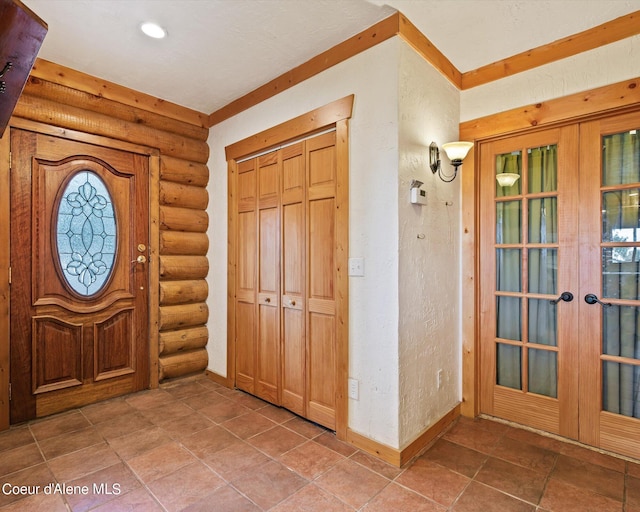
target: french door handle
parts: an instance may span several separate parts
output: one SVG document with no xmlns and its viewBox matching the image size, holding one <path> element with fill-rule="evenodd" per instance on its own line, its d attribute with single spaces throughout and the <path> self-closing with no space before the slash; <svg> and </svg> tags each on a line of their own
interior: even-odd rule
<svg viewBox="0 0 640 512">
<path fill-rule="evenodd" d="M 595 294 L 586 294 L 584 298 L 585 302 L 591 305 L 595 304 L 599 304 L 604 307 L 610 307 L 613 305 L 610 303 L 601 302 Z"/>
<path fill-rule="evenodd" d="M 570 302 L 573 300 L 574 296 L 571 292 L 565 291 L 556 299 L 550 300 L 550 303 L 555 304 L 556 304 L 560 301 Z"/>
</svg>

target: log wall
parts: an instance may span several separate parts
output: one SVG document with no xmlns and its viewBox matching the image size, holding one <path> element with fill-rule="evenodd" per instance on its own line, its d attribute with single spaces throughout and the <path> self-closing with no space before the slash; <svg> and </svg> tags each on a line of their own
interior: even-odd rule
<svg viewBox="0 0 640 512">
<path fill-rule="evenodd" d="M 208 117 L 171 104 L 161 102 L 139 101 L 140 93 L 106 82 L 103 90 L 112 92 L 116 87 L 120 102 L 95 92 L 97 79 L 43 61 L 40 70 L 36 64 L 13 116 L 57 127 L 158 149 L 160 155 L 158 183 L 151 184 L 151 192 L 156 191 L 157 219 L 151 218 L 151 222 L 157 222 L 159 265 L 151 266 L 160 274 L 151 282 L 159 283 L 159 289 L 155 290 L 157 310 L 149 316 L 158 320 L 157 339 L 150 340 L 158 346 L 151 354 L 158 354 L 158 376 L 151 375 L 152 385 L 162 380 L 205 370 L 208 364 L 206 345 L 208 340 L 207 277 L 209 267 L 206 255 L 209 245 L 207 234 L 208 222 L 207 209 L 209 172 L 206 163 L 210 152 L 207 144 L 208 130 L 199 120 Z"/>
</svg>

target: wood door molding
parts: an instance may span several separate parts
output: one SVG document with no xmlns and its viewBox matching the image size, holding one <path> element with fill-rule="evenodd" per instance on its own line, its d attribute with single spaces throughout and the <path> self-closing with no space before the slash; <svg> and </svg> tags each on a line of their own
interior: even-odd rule
<svg viewBox="0 0 640 512">
<path fill-rule="evenodd" d="M 479 282 L 480 220 L 479 171 L 481 151 L 481 142 L 492 138 L 533 131 L 555 125 L 566 124 L 640 109 L 640 78 L 629 81 L 625 81 L 542 103 L 523 107 L 466 122 L 460 124 L 460 138 L 475 142 L 475 147 L 466 158 L 461 176 L 462 232 L 462 278 L 463 288 L 474 292 L 463 294 L 461 302 L 462 312 L 462 361 L 463 373 L 461 414 L 468 417 L 476 417 L 479 413 L 480 374 L 479 369 L 479 329 L 480 293 Z"/>
<path fill-rule="evenodd" d="M 349 344 L 348 335 L 348 278 L 347 274 L 348 244 L 348 186 L 349 170 L 348 147 L 348 121 L 352 113 L 354 95 L 350 95 L 240 141 L 225 148 L 228 165 L 228 259 L 227 320 L 227 368 L 226 377 L 214 375 L 209 377 L 230 387 L 235 385 L 236 363 L 236 322 L 235 311 L 237 270 L 236 263 L 238 249 L 235 234 L 238 228 L 238 196 L 237 181 L 239 165 L 237 161 L 252 154 L 275 149 L 280 145 L 335 127 L 336 133 L 336 224 L 336 265 L 337 269 L 336 282 L 336 404 L 335 413 L 336 433 L 339 439 L 347 439 L 348 417 L 348 407 L 347 388 Z"/>
<path fill-rule="evenodd" d="M 10 424 L 9 401 L 9 384 L 10 380 L 9 361 L 9 345 L 10 335 L 9 330 L 10 326 L 9 317 L 10 275 L 10 226 L 8 220 L 10 216 L 10 178 L 9 174 L 10 162 L 10 130 L 6 130 L 0 141 L 0 219 L 7 219 L 7 222 L 0 222 L 0 431 L 8 429 Z"/>
</svg>

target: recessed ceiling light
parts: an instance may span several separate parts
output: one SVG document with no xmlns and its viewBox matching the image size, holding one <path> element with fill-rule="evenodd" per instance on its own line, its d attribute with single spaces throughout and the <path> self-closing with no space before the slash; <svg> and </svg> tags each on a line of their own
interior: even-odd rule
<svg viewBox="0 0 640 512">
<path fill-rule="evenodd" d="M 164 38 L 167 34 L 166 30 L 157 24 L 152 22 L 146 22 L 141 24 L 140 28 L 144 34 L 150 37 L 158 39 Z"/>
</svg>

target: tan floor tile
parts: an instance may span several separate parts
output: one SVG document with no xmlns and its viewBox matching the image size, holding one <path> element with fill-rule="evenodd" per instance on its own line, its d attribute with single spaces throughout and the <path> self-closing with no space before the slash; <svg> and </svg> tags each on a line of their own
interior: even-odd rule
<svg viewBox="0 0 640 512">
<path fill-rule="evenodd" d="M 55 480 L 46 463 L 42 463 L 35 466 L 0 477 L 0 507 L 22 499 L 30 495 L 40 494 L 44 492 L 44 487 Z M 8 483 L 12 485 L 5 490 L 3 486 Z M 20 486 L 27 486 L 27 489 L 20 491 Z M 14 490 L 14 486 L 18 488 Z"/>
<path fill-rule="evenodd" d="M 461 418 L 443 437 L 450 441 L 467 447 L 480 452 L 490 454 L 493 450 L 504 434 L 504 430 L 500 430 L 496 431 L 486 428 L 486 424 L 478 420 L 472 420 L 465 418 Z"/>
<path fill-rule="evenodd" d="M 164 510 L 145 488 L 137 488 L 131 492 L 121 495 L 106 503 L 92 510 L 92 512 L 164 512 Z"/>
<path fill-rule="evenodd" d="M 232 481 L 232 485 L 260 507 L 266 510 L 286 499 L 307 484 L 307 480 L 304 479 L 278 462 L 270 461 L 262 465 L 251 468 L 242 476 Z"/>
<path fill-rule="evenodd" d="M 271 405 L 267 405 L 257 410 L 258 412 L 276 423 L 280 424 L 293 418 L 295 415 L 291 412 L 283 408 L 278 407 Z"/>
<path fill-rule="evenodd" d="M 403 469 L 389 464 L 382 460 L 362 451 L 358 451 L 348 458 L 353 461 L 358 463 L 379 474 L 389 479 L 393 479 L 401 473 L 402 473 Z"/>
<path fill-rule="evenodd" d="M 143 482 L 149 483 L 168 474 L 172 473 L 178 469 L 188 465 L 196 460 L 190 453 L 177 443 L 171 442 L 148 451 L 127 461 L 127 463 Z"/>
<path fill-rule="evenodd" d="M 203 408 L 219 403 L 226 401 L 227 399 L 214 391 L 205 390 L 205 393 L 187 397 L 182 399 L 181 402 L 198 411 Z"/>
<path fill-rule="evenodd" d="M 42 511 L 51 512 L 68 512 L 68 508 L 65 504 L 64 499 L 59 495 L 36 494 L 14 502 L 0 509 L 4 512 L 38 512 Z"/>
<path fill-rule="evenodd" d="M 624 474 L 601 466 L 563 455 L 560 455 L 555 468 L 552 474 L 552 478 L 568 483 L 576 487 L 591 491 L 619 501 L 623 501 L 624 487 Z"/>
<path fill-rule="evenodd" d="M 29 444 L 34 443 L 35 441 L 33 436 L 27 425 L 17 427 L 13 427 L 0 433 L 0 452 L 7 450 L 14 449 Z"/>
<path fill-rule="evenodd" d="M 183 512 L 212 512 L 212 503 L 215 503 L 215 512 L 260 512 L 261 509 L 230 486 L 227 485 L 218 489 L 211 494 L 184 509 Z"/>
<path fill-rule="evenodd" d="M 309 439 L 312 439 L 328 431 L 327 429 L 296 416 L 296 417 L 282 423 L 282 426 L 291 430 Z"/>
<path fill-rule="evenodd" d="M 140 482 L 127 466 L 123 462 L 118 463 L 76 480 L 66 483 L 70 486 L 77 486 L 88 489 L 89 493 L 74 493 L 65 497 L 74 512 L 83 512 L 108 502 L 141 486 Z"/>
<path fill-rule="evenodd" d="M 72 411 L 44 419 L 35 421 L 30 424 L 30 428 L 35 438 L 39 441 L 50 437 L 54 437 L 62 434 L 82 429 L 91 425 L 79 410 Z"/>
<path fill-rule="evenodd" d="M 165 391 L 175 398 L 180 400 L 191 397 L 199 395 L 209 391 L 196 380 L 192 380 L 172 386 L 168 387 L 162 387 Z"/>
<path fill-rule="evenodd" d="M 94 445 L 72 453 L 59 457 L 48 462 L 49 467 L 57 480 L 62 483 L 66 483 L 117 463 L 121 460 L 117 455 L 105 442 L 101 444 Z"/>
<path fill-rule="evenodd" d="M 116 399 L 110 400 L 86 406 L 81 409 L 82 414 L 94 425 L 114 418 L 135 412 L 134 408 L 126 402 L 124 398 L 118 398 Z"/>
<path fill-rule="evenodd" d="M 251 410 L 243 406 L 230 400 L 225 401 L 206 406 L 200 409 L 199 412 L 216 423 L 222 423 L 231 419 L 248 413 Z"/>
<path fill-rule="evenodd" d="M 181 443 L 197 457 L 203 459 L 218 451 L 223 449 L 238 440 L 238 438 L 220 426 L 214 426 L 181 439 Z"/>
<path fill-rule="evenodd" d="M 524 502 L 476 482 L 471 482 L 457 501 L 451 510 L 454 512 L 533 512 L 537 509 L 534 505 Z"/>
<path fill-rule="evenodd" d="M 454 472 L 449 469 L 424 459 L 418 459 L 413 465 L 405 470 L 396 480 L 396 482 L 414 491 L 447 507 L 451 505 L 461 493 L 469 483 L 469 478 Z"/>
<path fill-rule="evenodd" d="M 191 410 L 190 414 L 184 416 L 161 424 L 164 431 L 176 439 L 180 439 L 214 426 L 212 421 L 193 410 Z"/>
<path fill-rule="evenodd" d="M 537 472 L 527 468 L 504 461 L 496 458 L 490 457 L 486 462 L 477 475 L 475 480 L 497 489 L 520 499 L 537 505 L 542 495 L 547 479 L 546 473 Z"/>
<path fill-rule="evenodd" d="M 279 504 L 270 511 L 274 512 L 352 512 L 354 509 L 338 499 L 334 496 L 312 484 L 305 486 L 299 491 Z"/>
<path fill-rule="evenodd" d="M 352 455 L 358 451 L 354 446 L 348 443 L 338 440 L 335 434 L 331 432 L 325 432 L 325 433 L 315 438 L 314 437 L 314 441 L 326 447 L 335 451 L 343 456 L 348 457 Z"/>
<path fill-rule="evenodd" d="M 176 512 L 198 501 L 226 484 L 222 479 L 217 476 L 201 462 L 194 462 L 186 466 L 182 467 L 178 470 L 154 481 L 148 486 L 158 501 L 170 512 Z"/>
<path fill-rule="evenodd" d="M 315 480 L 315 484 L 326 491 L 333 494 L 346 503 L 355 508 L 360 508 L 383 489 L 391 481 L 354 462 L 349 460 L 345 460 L 335 466 Z"/>
<path fill-rule="evenodd" d="M 247 439 L 272 428 L 276 426 L 276 423 L 275 423 L 264 416 L 252 411 L 237 417 L 226 421 L 220 425 L 222 426 L 237 436 L 242 439 Z"/>
<path fill-rule="evenodd" d="M 507 437 L 503 437 L 496 445 L 491 455 L 534 471 L 543 473 L 546 475 L 552 470 L 556 462 L 557 457 L 557 453 L 526 443 Z"/>
<path fill-rule="evenodd" d="M 113 419 L 99 423 L 95 427 L 97 430 L 105 439 L 110 440 L 150 426 L 153 424 L 138 412 L 134 412 L 126 415 L 114 417 Z"/>
<path fill-rule="evenodd" d="M 251 445 L 270 456 L 276 458 L 307 441 L 307 439 L 291 431 L 280 426 L 277 426 L 247 440 Z"/>
<path fill-rule="evenodd" d="M 472 478 L 483 465 L 487 458 L 487 454 L 479 452 L 458 444 L 450 442 L 446 439 L 441 438 L 428 450 L 423 454 L 420 458 L 439 464 L 465 476 Z"/>
<path fill-rule="evenodd" d="M 122 436 L 109 440 L 109 444 L 122 459 L 127 460 L 138 456 L 150 450 L 160 447 L 165 444 L 172 442 L 172 438 L 165 431 L 156 426 L 150 426 Z"/>
<path fill-rule="evenodd" d="M 271 460 L 266 455 L 244 442 L 237 440 L 223 448 L 204 457 L 202 460 L 218 474 L 227 481 L 231 481 L 242 476 L 245 471 L 253 467 L 261 465 Z"/>
<path fill-rule="evenodd" d="M 55 437 L 45 439 L 39 442 L 39 446 L 46 459 L 48 460 L 82 449 L 94 445 L 103 443 L 104 441 L 102 437 L 93 426 L 90 426 L 74 432 L 60 435 Z"/>
<path fill-rule="evenodd" d="M 400 511 L 423 512 L 445 512 L 447 509 L 443 506 L 400 486 L 393 483 L 386 487 L 365 506 L 362 510 L 365 512 L 381 512 Z"/>
<path fill-rule="evenodd" d="M 593 464 L 602 466 L 609 469 L 620 472 L 625 472 L 626 465 L 626 461 L 623 459 L 604 454 L 588 448 L 565 442 L 559 450 L 561 454 Z"/>
<path fill-rule="evenodd" d="M 622 502 L 601 495 L 582 488 L 582 489 L 558 480 L 552 477 L 548 483 L 543 496 L 540 502 L 540 506 L 551 512 L 620 512 L 622 509 Z"/>
<path fill-rule="evenodd" d="M 181 402 L 175 402 L 160 406 L 146 409 L 140 411 L 142 416 L 152 423 L 160 426 L 171 421 L 188 417 L 194 412 L 192 408 Z"/>
<path fill-rule="evenodd" d="M 176 399 L 166 391 L 162 389 L 156 389 L 152 390 L 148 390 L 133 394 L 125 398 L 126 403 L 139 410 L 145 410 L 175 403 Z"/>
<path fill-rule="evenodd" d="M 312 441 L 307 442 L 287 452 L 279 458 L 280 462 L 305 478 L 309 480 L 313 480 L 340 462 L 344 460 L 344 457 L 329 449 Z"/>
<path fill-rule="evenodd" d="M 10 450 L 5 450 L 0 457 L 0 476 L 5 475 L 19 471 L 29 467 L 37 465 L 44 461 L 40 451 L 37 445 L 33 443 Z"/>
</svg>

